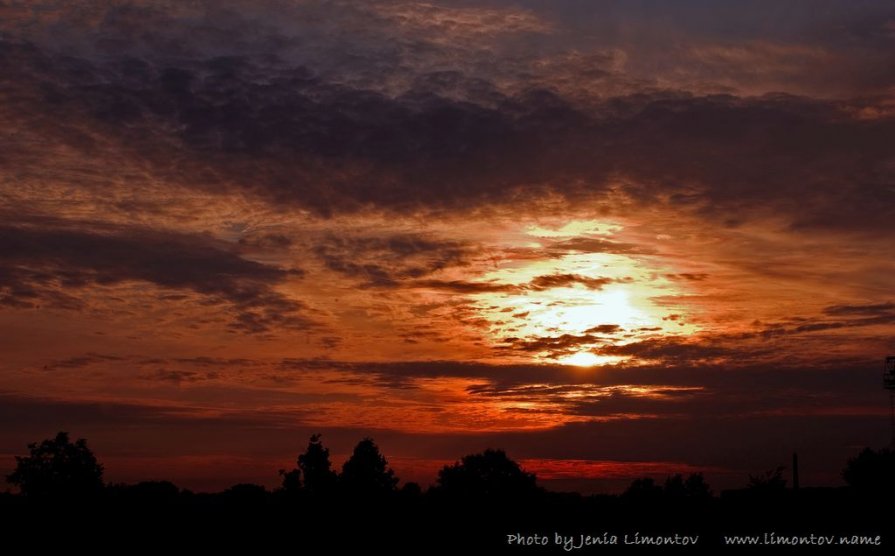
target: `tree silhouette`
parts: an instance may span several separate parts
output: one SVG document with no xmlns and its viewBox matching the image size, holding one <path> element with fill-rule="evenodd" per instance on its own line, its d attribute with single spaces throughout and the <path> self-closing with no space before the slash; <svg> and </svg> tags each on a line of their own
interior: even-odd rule
<svg viewBox="0 0 895 556">
<path fill-rule="evenodd" d="M 314 434 L 310 438 L 306 452 L 298 457 L 298 465 L 304 477 L 304 487 L 310 494 L 323 494 L 331 492 L 336 485 L 337 475 L 331 468 L 332 467 L 329 457 L 329 450 L 322 445 L 321 434 Z"/>
<path fill-rule="evenodd" d="M 644 477 L 633 480 L 632 482 L 622 495 L 624 499 L 640 502 L 651 502 L 660 499 L 663 492 L 662 487 L 656 484 L 654 479 L 649 477 Z"/>
<path fill-rule="evenodd" d="M 368 437 L 360 441 L 355 448 L 353 454 L 344 464 L 340 480 L 345 491 L 349 493 L 367 496 L 381 495 L 395 492 L 398 480 L 394 475 L 394 471 L 388 467 L 387 461 L 382 455 L 373 440 Z"/>
<path fill-rule="evenodd" d="M 704 478 L 703 473 L 694 473 L 689 476 L 685 482 L 685 486 L 688 496 L 695 499 L 703 499 L 712 497 L 712 490 Z"/>
<path fill-rule="evenodd" d="M 883 449 L 876 451 L 866 447 L 859 455 L 849 460 L 842 474 L 844 480 L 853 488 L 866 492 L 895 492 L 895 451 L 888 449 Z"/>
<path fill-rule="evenodd" d="M 518 463 L 509 458 L 503 450 L 486 449 L 483 453 L 468 455 L 462 458 L 460 462 L 444 467 L 438 474 L 437 482 L 440 490 L 446 494 L 464 496 L 517 497 L 529 496 L 539 492 L 534 474 L 523 471 Z"/>
<path fill-rule="evenodd" d="M 71 443 L 67 432 L 59 432 L 54 439 L 47 439 L 40 443 L 32 443 L 28 445 L 30 456 L 15 456 L 16 467 L 13 473 L 7 476 L 7 481 L 17 486 L 24 495 L 31 497 L 58 496 L 82 496 L 96 494 L 103 488 L 103 469 L 83 438 Z"/>
<path fill-rule="evenodd" d="M 681 474 L 676 474 L 668 477 L 665 482 L 664 489 L 664 495 L 671 498 L 683 498 L 695 500 L 706 499 L 712 497 L 712 492 L 701 473 L 696 473 L 688 476 L 686 481 Z"/>
<path fill-rule="evenodd" d="M 281 469 L 279 470 L 279 474 L 282 478 L 281 491 L 289 493 L 295 493 L 301 490 L 301 470 L 297 468 L 288 471 Z"/>
</svg>

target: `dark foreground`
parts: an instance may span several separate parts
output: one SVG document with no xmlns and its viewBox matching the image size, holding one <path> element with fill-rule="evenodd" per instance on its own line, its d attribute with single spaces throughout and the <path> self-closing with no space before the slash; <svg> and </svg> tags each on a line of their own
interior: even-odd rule
<svg viewBox="0 0 895 556">
<path fill-rule="evenodd" d="M 259 553 L 286 548 L 291 554 L 360 553 L 386 549 L 386 553 L 434 554 L 447 553 L 493 554 L 712 553 L 812 553 L 875 554 L 890 553 L 895 540 L 895 525 L 885 495 L 860 495 L 849 489 L 807 489 L 770 493 L 735 491 L 704 500 L 602 496 L 594 497 L 548 493 L 522 499 L 451 498 L 416 494 L 374 499 L 354 497 L 317 498 L 266 492 L 258 488 L 233 489 L 221 494 L 195 494 L 168 489 L 161 485 L 145 485 L 113 491 L 93 500 L 29 500 L 21 496 L 0 495 L 0 511 L 7 540 L 17 538 L 44 552 L 54 547 L 66 549 L 82 548 L 96 552 L 128 553 L 134 550 L 193 550 Z"/>
</svg>

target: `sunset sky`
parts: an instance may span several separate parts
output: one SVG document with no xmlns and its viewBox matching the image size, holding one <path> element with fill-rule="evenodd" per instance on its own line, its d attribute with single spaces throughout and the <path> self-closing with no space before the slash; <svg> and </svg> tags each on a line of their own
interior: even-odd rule
<svg viewBox="0 0 895 556">
<path fill-rule="evenodd" d="M 277 485 L 277 469 L 292 466 L 311 433 L 320 432 L 339 466 L 359 439 L 373 436 L 401 478 L 430 483 L 440 465 L 488 447 L 502 447 L 551 487 L 610 492 L 640 475 L 702 470 L 715 487 L 742 486 L 748 475 L 786 464 L 799 451 L 803 485 L 838 484 L 845 460 L 864 446 L 883 447 L 889 440 L 888 399 L 881 385 L 882 360 L 895 349 L 895 6 L 891 1 L 459 1 L 455 2 L 270 0 L 47 2 L 9 1 L 0 7 L 0 473 L 8 473 L 27 444 L 64 430 L 89 440 L 113 482 L 169 478 L 184 487 L 213 491 L 241 481 Z"/>
</svg>

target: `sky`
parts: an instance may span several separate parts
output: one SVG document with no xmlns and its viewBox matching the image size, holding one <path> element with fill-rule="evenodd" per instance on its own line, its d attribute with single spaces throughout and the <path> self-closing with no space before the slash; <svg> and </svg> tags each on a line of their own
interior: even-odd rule
<svg viewBox="0 0 895 556">
<path fill-rule="evenodd" d="M 215 490 L 244 481 L 276 486 L 278 469 L 291 467 L 312 433 L 321 433 L 338 466 L 362 437 L 373 436 L 401 479 L 430 484 L 440 466 L 487 447 L 503 448 L 551 488 L 615 492 L 636 476 L 700 472 L 717 488 L 742 486 L 750 475 L 787 464 L 798 450 L 803 485 L 841 485 L 840 470 L 863 446 L 883 447 L 890 438 L 887 397 L 881 383 L 882 361 L 895 347 L 895 5 L 887 1 L 461 1 L 455 2 L 278 0 L 46 2 L 6 2 L 0 6 L 0 457 L 4 473 L 28 444 L 64 430 L 89 440 L 112 482 L 166 479 L 196 490 Z"/>
</svg>

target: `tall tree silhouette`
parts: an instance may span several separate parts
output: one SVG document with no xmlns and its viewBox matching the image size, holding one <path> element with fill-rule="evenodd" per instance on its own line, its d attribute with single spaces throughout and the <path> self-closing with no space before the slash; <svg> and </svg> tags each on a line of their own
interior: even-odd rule
<svg viewBox="0 0 895 556">
<path fill-rule="evenodd" d="M 19 487 L 22 494 L 32 497 L 55 496 L 82 496 L 95 494 L 103 488 L 103 469 L 83 438 L 71 443 L 67 432 L 59 432 L 55 438 L 27 445 L 31 455 L 25 456 L 15 456 L 16 467 L 13 473 L 7 476 L 7 481 Z"/>
<path fill-rule="evenodd" d="M 340 479 L 343 487 L 347 493 L 368 496 L 375 496 L 395 492 L 398 480 L 395 476 L 393 470 L 389 468 L 386 460 L 373 440 L 368 437 L 360 441 L 355 448 L 351 457 L 345 462 Z"/>
<path fill-rule="evenodd" d="M 509 458 L 503 450 L 486 449 L 483 453 L 467 455 L 459 462 L 443 468 L 438 474 L 437 483 L 442 492 L 452 495 L 482 497 L 525 497 L 539 492 L 534 474 L 523 471 L 518 463 Z"/>
<path fill-rule="evenodd" d="M 314 434 L 310 438 L 306 452 L 298 457 L 298 465 L 304 477 L 304 487 L 310 494 L 323 494 L 331 492 L 336 485 L 337 475 L 333 470 L 329 456 L 329 450 L 323 446 L 320 434 Z"/>
</svg>

